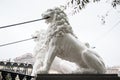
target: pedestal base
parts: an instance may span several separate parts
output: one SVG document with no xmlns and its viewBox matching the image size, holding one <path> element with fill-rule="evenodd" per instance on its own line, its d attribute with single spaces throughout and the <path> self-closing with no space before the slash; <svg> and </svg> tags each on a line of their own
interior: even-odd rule
<svg viewBox="0 0 120 80">
<path fill-rule="evenodd" d="M 120 80 L 120 76 L 119 78 L 117 74 L 38 74 L 36 80 Z"/>
</svg>

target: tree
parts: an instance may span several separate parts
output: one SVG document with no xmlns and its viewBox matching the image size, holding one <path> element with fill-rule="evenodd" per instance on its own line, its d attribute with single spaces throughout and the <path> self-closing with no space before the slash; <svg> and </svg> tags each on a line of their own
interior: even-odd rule
<svg viewBox="0 0 120 80">
<path fill-rule="evenodd" d="M 91 2 L 95 3 L 96 2 L 100 2 L 102 0 L 70 0 L 66 3 L 68 4 L 64 7 L 66 7 L 67 10 L 67 8 L 72 6 L 72 7 L 75 11 L 82 10 L 84 8 L 85 8 L 86 5 Z M 111 1 L 111 5 L 114 9 L 115 8 L 119 5 L 120 5 L 120 0 L 113 0 Z M 109 0 L 105 1 L 107 2 Z"/>
<path fill-rule="evenodd" d="M 77 14 L 78 13 L 83 9 L 87 6 L 85 5 L 88 5 L 90 3 L 97 3 L 95 2 L 100 3 L 98 2 L 103 1 L 101 0 L 68 0 L 67 4 L 61 7 L 65 7 L 64 8 L 66 11 L 69 7 L 70 8 L 73 15 Z M 120 0 L 104 0 L 106 3 L 110 2 L 111 7 L 115 9 L 118 7 L 116 6 L 119 6 L 120 4 Z M 109 16 L 110 11 L 108 10 L 105 14 L 100 17 L 102 22 L 103 22 L 104 25 L 106 21 L 105 22 L 105 18 Z"/>
<path fill-rule="evenodd" d="M 113 0 L 112 3 L 111 3 L 114 8 L 116 8 L 116 6 L 120 5 L 120 0 Z"/>
</svg>

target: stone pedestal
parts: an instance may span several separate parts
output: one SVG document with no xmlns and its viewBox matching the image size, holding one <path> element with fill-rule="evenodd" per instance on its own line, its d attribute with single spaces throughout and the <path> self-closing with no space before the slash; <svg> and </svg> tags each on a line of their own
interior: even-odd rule
<svg viewBox="0 0 120 80">
<path fill-rule="evenodd" d="M 36 80 L 120 80 L 120 76 L 119 78 L 117 74 L 38 74 Z"/>
</svg>

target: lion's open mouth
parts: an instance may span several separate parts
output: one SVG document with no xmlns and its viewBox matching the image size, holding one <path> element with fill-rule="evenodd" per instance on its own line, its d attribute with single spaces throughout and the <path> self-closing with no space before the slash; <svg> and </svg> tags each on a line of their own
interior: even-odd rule
<svg viewBox="0 0 120 80">
<path fill-rule="evenodd" d="M 49 16 L 46 16 L 42 18 L 47 19 L 51 17 Z"/>
<path fill-rule="evenodd" d="M 50 23 L 51 19 L 51 16 L 43 14 L 42 16 L 44 20 L 45 18 L 45 23 Z"/>
<path fill-rule="evenodd" d="M 46 19 L 50 18 L 50 16 L 45 14 L 40 15 L 42 16 L 42 18 Z"/>
</svg>

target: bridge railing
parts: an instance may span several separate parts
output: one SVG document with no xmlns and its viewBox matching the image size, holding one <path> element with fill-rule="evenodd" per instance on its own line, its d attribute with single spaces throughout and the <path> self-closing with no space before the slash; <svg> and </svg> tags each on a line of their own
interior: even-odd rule
<svg viewBox="0 0 120 80">
<path fill-rule="evenodd" d="M 0 74 L 1 72 L 0 76 L 0 80 L 32 80 L 30 79 L 34 78 L 34 76 L 30 76 L 32 71 L 33 66 L 32 65 L 32 64 L 21 63 L 11 62 L 7 61 L 9 62 L 1 61 L 0 62 Z"/>
<path fill-rule="evenodd" d="M 0 70 L 1 74 L 1 78 L 0 76 L 1 79 L 0 80 L 18 80 L 16 79 L 21 80 L 31 80 L 31 79 L 36 77 L 28 75 L 20 73 L 19 73 L 12 71 L 4 70 Z"/>
</svg>

